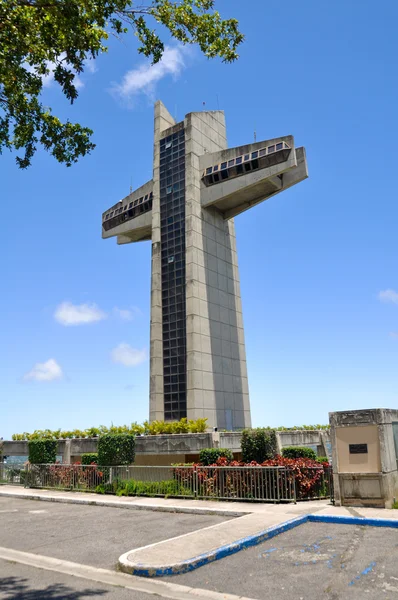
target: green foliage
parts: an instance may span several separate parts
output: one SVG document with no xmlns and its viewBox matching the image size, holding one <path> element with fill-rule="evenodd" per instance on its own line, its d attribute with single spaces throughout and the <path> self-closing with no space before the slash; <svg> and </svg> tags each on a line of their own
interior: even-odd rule
<svg viewBox="0 0 398 600">
<path fill-rule="evenodd" d="M 189 432 L 192 433 L 202 433 L 206 432 L 207 426 L 207 418 L 200 418 L 195 421 L 193 420 L 189 420 L 188 422 Z"/>
<path fill-rule="evenodd" d="M 248 463 L 255 461 L 261 463 L 266 460 L 272 459 L 277 453 L 277 446 L 276 433 L 274 429 L 266 428 L 255 428 L 257 429 L 244 430 L 242 433 L 241 445 L 243 462 Z"/>
<path fill-rule="evenodd" d="M 135 453 L 135 439 L 133 435 L 129 434 L 107 434 L 99 437 L 98 448 L 98 461 L 100 465 L 108 466 L 115 465 L 128 465 L 134 463 Z"/>
<path fill-rule="evenodd" d="M 81 464 L 84 465 L 98 464 L 98 453 L 83 453 L 81 456 Z"/>
<path fill-rule="evenodd" d="M 137 422 L 133 422 L 130 427 L 129 430 L 130 433 L 134 435 L 142 435 L 145 433 L 145 429 L 143 425 L 138 424 Z"/>
<path fill-rule="evenodd" d="M 278 431 L 292 431 L 299 430 L 314 431 L 327 430 L 331 429 L 329 424 L 325 425 L 318 424 L 316 425 L 305 425 L 289 427 L 280 426 L 275 428 Z"/>
<path fill-rule="evenodd" d="M 193 433 L 202 433 L 206 431 L 207 425 L 207 419 L 188 420 L 183 418 L 179 421 L 154 421 L 150 423 L 146 420 L 143 425 L 133 422 L 130 426 L 124 425 L 120 426 L 116 426 L 112 424 L 108 427 L 102 425 L 97 428 L 93 427 L 83 430 L 63 430 L 59 429 L 54 431 L 48 429 L 42 430 L 36 430 L 32 433 L 13 434 L 11 439 L 16 440 L 51 439 L 62 439 L 81 438 L 98 437 L 107 434 L 153 435 L 166 434 Z"/>
<path fill-rule="evenodd" d="M 223 457 L 230 461 L 234 459 L 232 451 L 230 449 L 222 448 L 207 448 L 201 450 L 199 456 L 199 461 L 202 465 L 206 466 L 215 464 L 219 458 Z"/>
<path fill-rule="evenodd" d="M 103 494 L 110 493 L 119 496 L 151 496 L 151 497 L 159 495 L 167 497 L 170 496 L 188 496 L 192 495 L 192 491 L 188 488 L 186 488 L 174 479 L 157 482 L 153 482 L 130 480 L 115 480 L 111 483 L 103 483 L 98 485 L 95 490 L 96 493 Z"/>
<path fill-rule="evenodd" d="M 397 501 L 393 503 L 392 508 L 393 509 L 398 509 L 398 501 Z"/>
<path fill-rule="evenodd" d="M 36 440 L 30 440 L 28 444 L 29 456 L 29 462 L 32 464 L 47 464 L 56 462 L 57 444 L 57 440 L 43 439 L 38 439 Z"/>
<path fill-rule="evenodd" d="M 116 495 L 121 496 L 153 496 L 157 495 L 168 496 L 172 496 L 191 495 L 190 489 L 186 489 L 177 481 L 173 479 L 157 482 L 137 481 L 133 480 L 123 481 L 120 482 L 116 491 Z"/>
<path fill-rule="evenodd" d="M 329 463 L 329 458 L 326 456 L 317 456 L 316 458 L 316 462 L 321 463 Z"/>
<path fill-rule="evenodd" d="M 174 434 L 191 433 L 202 433 L 206 431 L 207 425 L 207 419 L 188 420 L 183 418 L 179 421 L 158 421 L 156 420 L 151 422 L 145 421 L 144 424 L 144 433 L 147 435 Z"/>
<path fill-rule="evenodd" d="M 24 149 L 24 155 L 16 159 L 20 168 L 28 168 L 39 143 L 56 158 L 56 160 L 69 166 L 96 147 L 91 140 L 92 130 L 77 123 L 61 122 L 40 99 L 43 87 L 43 78 L 52 73 L 67 100 L 72 104 L 78 97 L 76 76 L 84 71 L 86 62 L 107 51 L 107 41 L 110 33 L 119 38 L 131 30 L 137 37 L 140 44 L 138 51 L 158 63 L 164 51 L 164 45 L 152 23 L 156 22 L 165 27 L 170 35 L 183 44 L 197 44 L 208 58 L 221 57 L 225 63 L 238 59 L 237 49 L 243 40 L 236 19 L 223 20 L 218 12 L 214 10 L 215 0 L 149 0 L 147 5 L 129 0 L 0 0 L 0 149 Z"/>
<path fill-rule="evenodd" d="M 282 456 L 286 458 L 294 459 L 301 458 L 307 458 L 311 459 L 315 461 L 317 457 L 316 452 L 312 448 L 295 446 L 287 447 L 282 449 Z"/>
</svg>

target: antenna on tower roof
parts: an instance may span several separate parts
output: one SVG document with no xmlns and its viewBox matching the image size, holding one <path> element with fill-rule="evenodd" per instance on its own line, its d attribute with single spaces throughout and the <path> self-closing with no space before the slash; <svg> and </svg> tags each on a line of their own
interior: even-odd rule
<svg viewBox="0 0 398 600">
<path fill-rule="evenodd" d="M 132 177 L 131 175 L 130 184 L 130 194 L 131 194 L 133 190 L 132 185 Z"/>
<path fill-rule="evenodd" d="M 217 106 L 217 110 L 219 110 L 219 98 L 218 94 L 216 94 Z"/>
<path fill-rule="evenodd" d="M 257 139 L 256 130 L 256 124 L 254 124 L 254 143 L 256 143 L 256 137 Z"/>
</svg>

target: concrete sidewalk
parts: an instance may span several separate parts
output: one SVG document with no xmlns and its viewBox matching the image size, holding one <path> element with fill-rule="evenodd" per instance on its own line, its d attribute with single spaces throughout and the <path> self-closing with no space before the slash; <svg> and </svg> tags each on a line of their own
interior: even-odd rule
<svg viewBox="0 0 398 600">
<path fill-rule="evenodd" d="M 245 540 L 257 538 L 261 536 L 271 537 L 282 526 L 284 530 L 301 523 L 309 514 L 354 517 L 376 519 L 398 519 L 398 510 L 334 507 L 327 500 L 303 502 L 296 504 L 272 504 L 204 501 L 196 500 L 103 496 L 74 492 L 61 492 L 45 490 L 33 490 L 12 486 L 0 486 L 0 496 L 12 497 L 78 504 L 107 506 L 127 509 L 190 513 L 195 514 L 215 514 L 232 517 L 228 521 L 147 546 L 125 552 L 119 559 L 119 568 L 125 572 L 148 577 L 187 571 L 245 547 Z"/>
<path fill-rule="evenodd" d="M 297 505 L 277 505 L 264 507 L 264 511 L 259 511 L 200 530 L 127 552 L 119 558 L 119 568 L 126 573 L 147 577 L 159 577 L 184 573 L 264 541 L 281 533 L 304 523 L 308 516 L 339 518 L 348 517 L 348 521 L 352 520 L 353 524 L 362 524 L 357 521 L 364 520 L 363 525 L 371 525 L 382 519 L 385 526 L 387 520 L 394 521 L 398 528 L 398 510 L 359 509 L 336 507 L 318 502 L 308 502 Z M 369 523 L 369 518 L 374 523 Z"/>
<path fill-rule="evenodd" d="M 37 500 L 69 503 L 76 504 L 87 504 L 137 510 L 156 510 L 166 512 L 181 512 L 195 514 L 213 514 L 223 516 L 242 516 L 253 513 L 282 512 L 293 510 L 293 514 L 300 514 L 304 511 L 308 511 L 309 503 L 292 504 L 269 504 L 261 503 L 196 500 L 180 498 L 126 497 L 120 497 L 112 495 L 104 495 L 92 493 L 34 489 L 24 488 L 20 486 L 0 485 L 0 496 L 22 498 Z M 329 501 L 311 501 L 310 506 L 319 508 L 327 506 Z"/>
</svg>

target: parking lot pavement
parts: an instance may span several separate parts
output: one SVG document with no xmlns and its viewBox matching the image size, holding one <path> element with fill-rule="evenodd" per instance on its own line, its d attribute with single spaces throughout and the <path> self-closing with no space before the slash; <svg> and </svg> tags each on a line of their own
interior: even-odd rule
<svg viewBox="0 0 398 600">
<path fill-rule="evenodd" d="M 105 584 L 69 576 L 20 564 L 18 565 L 0 559 L 0 600 L 81 600 L 92 598 L 107 600 L 151 600 L 155 597 L 151 594 L 146 594 L 141 591 L 137 591 L 115 587 Z"/>
<path fill-rule="evenodd" d="M 103 568 L 114 568 L 120 555 L 130 549 L 150 544 L 223 522 L 228 519 L 219 516 L 180 514 L 145 511 L 134 511 L 115 508 L 37 502 L 23 499 L 0 498 L 0 546 L 13 549 L 54 557 Z"/>
<path fill-rule="evenodd" d="M 396 529 L 315 523 L 307 523 L 280 535 L 262 544 L 209 564 L 187 574 L 162 578 L 179 584 L 227 593 L 231 593 L 261 600 L 277 598 L 281 600 L 318 600 L 322 598 L 330 600 L 362 600 L 366 598 L 373 600 L 389 597 L 398 597 L 398 533 Z"/>
</svg>

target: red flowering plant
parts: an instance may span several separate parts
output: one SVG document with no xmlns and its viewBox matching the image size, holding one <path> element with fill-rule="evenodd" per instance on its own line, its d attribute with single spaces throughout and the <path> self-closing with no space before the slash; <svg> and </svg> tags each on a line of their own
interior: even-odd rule
<svg viewBox="0 0 398 600">
<path fill-rule="evenodd" d="M 324 477 L 325 471 L 325 465 L 308 458 L 300 458 L 292 459 L 283 457 L 278 455 L 274 458 L 266 461 L 261 466 L 281 466 L 286 468 L 289 472 L 290 481 L 295 480 L 296 490 L 297 499 L 309 499 L 313 497 L 318 497 L 326 494 Z"/>
<path fill-rule="evenodd" d="M 79 462 L 69 465 L 65 465 L 58 463 L 51 465 L 48 469 L 47 478 L 47 482 L 43 482 L 44 487 L 57 487 L 65 489 L 83 489 L 88 490 L 93 489 L 102 482 L 103 474 L 97 467 L 95 463 L 88 465 L 83 465 Z"/>
<path fill-rule="evenodd" d="M 290 500 L 295 486 L 297 499 L 308 499 L 327 495 L 327 482 L 325 478 L 325 470 L 329 465 L 325 463 L 321 464 L 311 459 L 305 458 L 289 459 L 278 455 L 260 464 L 254 461 L 247 463 L 231 460 L 221 456 L 214 465 L 204 466 L 200 464 L 184 465 L 176 465 L 174 469 L 174 478 L 182 485 L 192 490 L 192 494 L 202 497 L 235 498 L 249 499 Z M 263 467 L 273 467 L 273 469 L 263 469 Z"/>
</svg>

